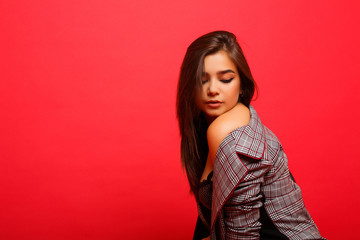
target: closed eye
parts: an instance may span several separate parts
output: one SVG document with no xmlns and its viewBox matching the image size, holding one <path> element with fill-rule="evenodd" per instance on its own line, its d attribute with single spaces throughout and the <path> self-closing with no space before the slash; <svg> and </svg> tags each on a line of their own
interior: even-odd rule
<svg viewBox="0 0 360 240">
<path fill-rule="evenodd" d="M 231 79 L 219 80 L 224 83 L 229 83 L 235 78 L 229 78 Z"/>
</svg>

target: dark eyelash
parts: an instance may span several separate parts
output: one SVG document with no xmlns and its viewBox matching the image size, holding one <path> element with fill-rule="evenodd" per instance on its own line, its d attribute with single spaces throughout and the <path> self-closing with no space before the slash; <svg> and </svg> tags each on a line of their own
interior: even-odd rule
<svg viewBox="0 0 360 240">
<path fill-rule="evenodd" d="M 221 80 L 221 82 L 225 83 L 229 83 L 235 78 L 231 78 L 226 80 Z"/>
</svg>

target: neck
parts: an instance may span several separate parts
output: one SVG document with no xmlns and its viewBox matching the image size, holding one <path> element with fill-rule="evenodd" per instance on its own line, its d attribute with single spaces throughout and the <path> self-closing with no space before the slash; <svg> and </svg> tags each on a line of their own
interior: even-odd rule
<svg viewBox="0 0 360 240">
<path fill-rule="evenodd" d="M 208 125 L 209 125 L 218 117 L 213 116 L 209 116 L 205 115 L 205 118 Z"/>
</svg>

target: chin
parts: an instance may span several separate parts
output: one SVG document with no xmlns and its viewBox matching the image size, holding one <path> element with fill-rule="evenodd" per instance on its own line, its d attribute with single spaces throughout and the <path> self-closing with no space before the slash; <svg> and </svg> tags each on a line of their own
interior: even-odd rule
<svg viewBox="0 0 360 240">
<path fill-rule="evenodd" d="M 211 111 L 213 112 L 205 112 L 205 115 L 212 118 L 215 118 L 223 114 L 223 112 L 215 112 Z"/>
</svg>

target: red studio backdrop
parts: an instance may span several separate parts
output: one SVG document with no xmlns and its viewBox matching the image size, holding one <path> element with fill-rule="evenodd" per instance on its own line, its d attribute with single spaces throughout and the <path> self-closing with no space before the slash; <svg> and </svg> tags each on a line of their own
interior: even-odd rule
<svg viewBox="0 0 360 240">
<path fill-rule="evenodd" d="M 97 240 L 126 239 L 191 239 L 197 215 L 195 202 L 189 191 L 186 177 L 181 167 L 179 150 L 180 140 L 175 112 L 175 99 L 179 68 L 187 47 L 198 36 L 214 30 L 228 30 L 236 34 L 248 60 L 259 89 L 259 96 L 253 103 L 264 123 L 279 137 L 289 158 L 289 167 L 302 189 L 305 203 L 323 236 L 330 239 L 353 239 L 360 234 L 358 225 L 359 205 L 359 86 L 360 68 L 359 3 L 355 1 L 288 1 L 191 0 L 161 1 L 131 0 L 23 1 L 0 0 L 0 240 L 77 239 Z"/>
</svg>

